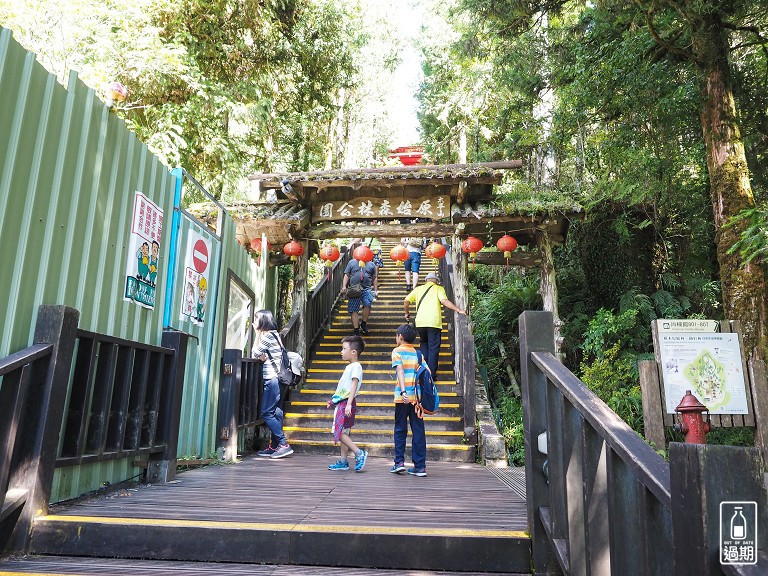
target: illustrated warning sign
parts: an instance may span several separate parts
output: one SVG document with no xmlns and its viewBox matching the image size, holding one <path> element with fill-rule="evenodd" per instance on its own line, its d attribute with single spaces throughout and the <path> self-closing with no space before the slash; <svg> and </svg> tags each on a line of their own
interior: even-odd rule
<svg viewBox="0 0 768 576">
<path fill-rule="evenodd" d="M 194 325 L 202 326 L 205 320 L 207 308 L 207 299 L 209 288 L 210 269 L 209 262 L 211 251 L 211 241 L 198 234 L 191 233 L 187 243 L 184 272 L 184 285 L 180 321 L 191 321 Z"/>
</svg>

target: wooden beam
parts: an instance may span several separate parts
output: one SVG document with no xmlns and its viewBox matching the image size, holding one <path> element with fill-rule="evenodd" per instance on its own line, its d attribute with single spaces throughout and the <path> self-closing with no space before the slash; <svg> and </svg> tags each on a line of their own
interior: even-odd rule
<svg viewBox="0 0 768 576">
<path fill-rule="evenodd" d="M 428 171 L 445 172 L 463 170 L 473 170 L 488 169 L 493 170 L 518 169 L 523 166 L 522 160 L 501 161 L 472 164 L 426 165 L 406 166 L 389 166 L 377 168 L 342 169 L 338 170 L 280 173 L 257 173 L 249 176 L 249 180 L 261 180 L 286 179 L 290 181 L 308 179 L 313 176 L 323 177 L 342 176 L 353 174 L 403 173 L 416 173 Z"/>
<path fill-rule="evenodd" d="M 421 186 L 425 188 L 434 187 L 447 187 L 452 188 L 463 182 L 471 186 L 482 185 L 500 185 L 502 180 L 501 176 L 465 176 L 443 177 L 403 177 L 378 179 L 374 178 L 366 178 L 343 180 L 314 180 L 298 181 L 292 184 L 295 190 L 300 190 L 304 198 L 311 202 L 310 194 L 323 192 L 329 189 L 336 189 L 343 188 L 355 191 L 363 188 L 386 189 L 397 189 Z M 268 181 L 262 181 L 261 190 L 274 189 L 278 191 L 281 187 L 280 182 Z"/>
<path fill-rule="evenodd" d="M 321 240 L 336 238 L 389 237 L 398 238 L 408 236 L 432 237 L 437 236 L 449 236 L 454 234 L 455 227 L 451 224 L 445 223 L 426 222 L 412 223 L 402 222 L 398 224 L 374 224 L 354 223 L 350 225 L 339 223 L 328 223 L 308 228 L 306 232 L 306 238 L 310 239 Z"/>
<path fill-rule="evenodd" d="M 537 252 L 532 252 L 514 251 L 509 259 L 509 266 L 519 266 L 527 268 L 535 268 L 540 266 L 542 262 L 541 255 Z M 480 252 L 475 259 L 476 263 L 487 265 L 506 265 L 507 263 L 502 252 Z"/>
</svg>

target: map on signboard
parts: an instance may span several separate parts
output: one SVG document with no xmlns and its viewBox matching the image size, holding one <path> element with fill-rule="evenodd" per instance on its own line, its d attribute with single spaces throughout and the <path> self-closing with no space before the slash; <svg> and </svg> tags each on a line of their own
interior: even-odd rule
<svg viewBox="0 0 768 576">
<path fill-rule="evenodd" d="M 748 414 L 748 408 L 744 373 L 738 335 L 734 333 L 690 332 L 664 331 L 660 329 L 658 334 L 663 380 L 666 413 L 673 413 L 686 392 L 690 390 L 711 414 Z"/>
</svg>

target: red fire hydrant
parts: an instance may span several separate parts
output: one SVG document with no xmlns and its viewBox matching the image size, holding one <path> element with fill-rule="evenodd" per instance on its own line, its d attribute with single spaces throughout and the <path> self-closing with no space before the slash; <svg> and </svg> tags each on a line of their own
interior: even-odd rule
<svg viewBox="0 0 768 576">
<path fill-rule="evenodd" d="M 700 403 L 690 390 L 687 390 L 685 395 L 675 410 L 681 415 L 682 422 L 674 425 L 674 429 L 685 434 L 685 443 L 706 444 L 706 433 L 710 431 L 710 424 L 704 421 L 703 413 L 708 411 L 707 407 Z"/>
</svg>

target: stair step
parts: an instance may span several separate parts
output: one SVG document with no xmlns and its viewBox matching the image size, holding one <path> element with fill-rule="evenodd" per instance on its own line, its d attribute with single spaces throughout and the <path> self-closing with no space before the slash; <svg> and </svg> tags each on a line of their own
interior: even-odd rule
<svg viewBox="0 0 768 576">
<path fill-rule="evenodd" d="M 467 444 L 446 444 L 430 442 L 428 438 L 427 445 L 427 461 L 470 462 L 475 462 L 475 447 Z M 288 438 L 289 443 L 297 454 L 319 454 L 331 456 L 339 455 L 339 446 L 333 444 L 332 440 L 305 440 L 299 439 L 295 440 Z M 392 458 L 394 451 L 393 443 L 357 441 L 355 438 L 355 443 L 361 448 L 369 452 L 370 457 Z M 411 461 L 410 450 L 410 437 L 406 443 L 406 461 Z"/>
</svg>

